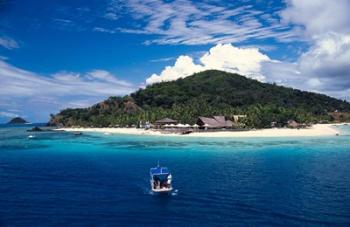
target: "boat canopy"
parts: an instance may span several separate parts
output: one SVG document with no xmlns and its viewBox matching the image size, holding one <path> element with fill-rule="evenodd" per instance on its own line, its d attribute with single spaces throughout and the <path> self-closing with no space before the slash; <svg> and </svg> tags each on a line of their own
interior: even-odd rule
<svg viewBox="0 0 350 227">
<path fill-rule="evenodd" d="M 156 168 L 151 168 L 150 170 L 150 174 L 153 175 L 166 175 L 170 174 L 170 172 L 167 167 L 154 167 Z"/>
</svg>

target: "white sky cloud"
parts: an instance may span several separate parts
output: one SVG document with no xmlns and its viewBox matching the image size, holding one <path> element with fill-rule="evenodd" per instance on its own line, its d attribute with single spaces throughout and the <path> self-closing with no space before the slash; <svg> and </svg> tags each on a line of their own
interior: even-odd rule
<svg viewBox="0 0 350 227">
<path fill-rule="evenodd" d="M 126 1 L 111 1 L 108 7 L 108 17 L 113 10 L 113 15 L 120 14 L 120 12 L 126 12 L 131 15 L 134 23 L 125 25 L 125 27 L 112 28 L 97 27 L 93 31 L 113 33 L 120 32 L 140 34 L 158 35 L 159 38 L 148 40 L 144 44 L 184 44 L 189 45 L 225 43 L 237 42 L 252 39 L 274 38 L 284 40 L 291 40 L 296 38 L 289 26 L 279 23 L 278 14 L 268 13 L 254 9 L 252 5 L 246 5 L 238 7 L 228 3 L 224 6 L 220 6 L 216 3 L 211 2 L 194 2 L 182 0 L 168 1 L 156 1 L 128 0 Z M 278 11 L 278 9 L 271 9 L 271 11 Z"/>
<path fill-rule="evenodd" d="M 210 49 L 208 52 L 204 53 L 200 59 L 198 64 L 195 63 L 191 57 L 183 55 L 178 58 L 173 66 L 166 66 L 164 70 L 159 75 L 153 74 L 146 80 L 146 84 L 150 84 L 165 81 L 170 81 L 186 77 L 198 72 L 210 69 L 214 69 L 241 74 L 256 79 L 264 81 L 265 77 L 260 73 L 261 62 L 266 61 L 270 61 L 270 58 L 266 55 L 262 54 L 257 48 L 239 48 L 229 44 L 218 44 Z"/>
<path fill-rule="evenodd" d="M 269 82 L 276 82 L 280 84 L 306 90 L 324 93 L 338 98 L 350 100 L 350 65 L 349 61 L 350 57 L 350 35 L 342 35 L 335 33 L 329 33 L 329 34 L 316 38 L 312 47 L 304 53 L 293 63 L 276 61 L 263 63 L 261 67 L 261 73 L 266 76 Z"/>
<path fill-rule="evenodd" d="M 119 95 L 126 94 L 135 89 L 134 85 L 118 79 L 113 75 L 106 71 L 100 70 L 94 70 L 85 74 L 74 73 L 70 72 L 59 72 L 50 76 L 44 76 L 18 68 L 0 60 L 0 95 L 13 96 L 47 95 L 62 96 L 74 94 L 79 95 L 93 96 L 110 95 Z"/>
<path fill-rule="evenodd" d="M 231 5 L 221 6 L 210 1 L 200 2 L 193 2 L 181 0 L 168 1 L 114 0 L 99 18 L 103 17 L 113 21 L 123 17 L 123 13 L 131 15 L 132 20 L 125 22 L 125 27 L 117 27 L 107 28 L 94 23 L 94 32 L 107 32 L 115 34 L 120 32 L 149 35 L 150 39 L 144 43 L 149 44 L 183 44 L 187 45 L 208 44 L 216 45 L 196 58 L 185 55 L 179 56 L 174 64 L 166 66 L 159 74 L 153 74 L 146 80 L 147 84 L 174 80 L 188 76 L 194 73 L 208 69 L 215 69 L 238 73 L 253 78 L 263 81 L 273 82 L 306 90 L 321 92 L 350 100 L 350 25 L 350 0 L 286 0 L 288 6 L 284 9 L 273 9 L 267 13 L 248 5 L 237 7 Z M 21 69 L 7 63 L 5 57 L 0 57 L 0 111 L 13 107 L 19 108 L 30 103 L 40 106 L 46 105 L 52 109 L 63 108 L 69 106 L 80 107 L 102 99 L 111 95 L 123 95 L 134 91 L 137 87 L 125 81 L 120 80 L 108 71 L 100 70 L 95 70 L 85 73 L 78 73 L 62 71 L 52 75 L 42 75 Z M 231 44 L 217 44 L 221 43 L 234 43 L 268 38 L 272 38 L 282 41 L 299 40 L 308 41 L 308 49 L 304 49 L 298 58 L 292 62 L 277 61 L 262 53 L 259 48 L 249 47 L 237 47 Z M 7 49 L 19 48 L 19 44 L 14 40 L 8 37 L 0 36 L 0 46 Z M 55 24 L 59 23 L 66 27 L 76 23 L 74 20 L 55 18 Z M 168 61 L 172 58 L 150 60 L 152 62 Z"/>
<path fill-rule="evenodd" d="M 13 39 L 8 37 L 0 37 L 0 46 L 1 46 L 7 49 L 12 49 L 19 48 L 19 44 Z"/>
<path fill-rule="evenodd" d="M 299 89 L 325 93 L 332 96 L 344 99 L 350 100 L 350 25 L 350 15 L 348 11 L 350 8 L 350 1 L 344 0 L 335 1 L 321 0 L 312 0 L 308 1 L 300 0 L 288 0 L 287 8 L 281 11 L 280 14 L 285 23 L 290 23 L 298 28 L 293 31 L 298 31 L 298 35 L 308 39 L 310 46 L 309 50 L 304 50 L 294 62 L 285 62 L 272 59 L 260 52 L 258 48 L 238 48 L 229 44 L 223 45 L 220 44 L 213 47 L 201 57 L 197 59 L 193 59 L 187 56 L 186 64 L 178 64 L 184 60 L 184 56 L 179 57 L 175 65 L 166 67 L 159 75 L 154 74 L 145 82 L 148 84 L 156 83 L 162 81 L 167 81 L 188 76 L 196 72 L 208 69 L 216 69 L 231 72 L 235 72 L 256 79 L 269 82 L 275 82 L 282 85 L 294 87 Z M 249 15 L 246 15 L 247 21 L 254 22 L 249 19 Z M 192 62 L 199 62 L 198 64 Z"/>
<path fill-rule="evenodd" d="M 49 113 L 56 112 L 61 109 L 69 107 L 86 107 L 107 97 L 111 96 L 128 94 L 137 89 L 133 84 L 120 80 L 108 71 L 100 70 L 94 70 L 84 74 L 75 73 L 62 71 L 52 75 L 44 76 L 12 66 L 4 61 L 0 60 L 0 111 L 5 112 L 11 108 L 20 108 L 22 111 L 26 109 L 33 114 L 41 115 L 35 119 L 47 119 Z"/>
<path fill-rule="evenodd" d="M 166 57 L 164 58 L 153 59 L 149 61 L 151 62 L 166 62 L 176 59 L 173 57 Z"/>
<path fill-rule="evenodd" d="M 164 81 L 170 81 L 185 77 L 197 72 L 203 71 L 204 67 L 200 65 L 198 65 L 194 63 L 192 58 L 188 56 L 183 55 L 178 57 L 174 65 L 172 66 L 168 66 L 162 71 L 160 75 L 154 74 L 153 74 L 148 78 L 146 80 L 146 84 L 158 83 Z"/>
<path fill-rule="evenodd" d="M 295 67 L 293 71 L 298 73 L 283 74 L 284 79 L 288 85 L 319 92 L 323 92 L 333 96 L 350 100 L 349 92 L 350 88 L 350 16 L 349 12 L 350 6 L 350 1 L 346 0 L 329 1 L 327 0 L 310 0 L 306 1 L 300 0 L 288 0 L 287 8 L 281 11 L 281 16 L 285 22 L 294 24 L 301 27 L 304 37 L 309 37 L 310 49 L 302 53 L 295 63 L 288 66 Z M 277 62 L 274 67 L 272 63 L 268 68 L 270 72 L 274 73 L 274 69 L 281 68 Z"/>
<path fill-rule="evenodd" d="M 223 44 L 219 44 L 209 50 L 210 51 L 200 58 L 200 61 L 203 65 L 205 69 L 215 69 L 242 74 L 248 77 L 263 81 L 265 78 L 260 72 L 260 68 L 261 62 L 266 61 L 270 61 L 270 58 L 266 55 L 262 54 L 257 48 L 239 48 L 229 44 L 221 45 Z"/>
<path fill-rule="evenodd" d="M 2 111 L 0 111 L 0 116 L 3 117 L 9 118 L 13 118 L 18 116 L 18 114 L 10 112 Z"/>
<path fill-rule="evenodd" d="M 326 0 L 287 0 L 287 8 L 281 12 L 281 16 L 285 22 L 291 23 L 303 26 L 307 34 L 313 36 L 323 34 L 328 32 L 345 33 L 350 32 L 350 16 L 349 12 L 350 6 L 350 0 L 332 0 L 334 1 Z"/>
<path fill-rule="evenodd" d="M 350 89 L 350 36 L 342 35 L 335 33 L 331 33 L 326 36 L 319 37 L 308 51 L 304 53 L 294 62 L 284 62 L 272 59 L 262 53 L 256 48 L 239 48 L 229 44 L 218 44 L 205 53 L 198 59 L 198 63 L 193 63 L 197 60 L 188 56 L 180 55 L 173 66 L 166 66 L 164 70 L 159 74 L 152 74 L 146 81 L 147 85 L 164 81 L 170 81 L 186 77 L 198 72 L 210 69 L 214 69 L 241 74 L 257 80 L 269 82 L 275 82 L 282 85 L 301 89 L 311 91 L 323 93 L 336 97 L 350 100 L 350 96 L 348 92 Z"/>
</svg>

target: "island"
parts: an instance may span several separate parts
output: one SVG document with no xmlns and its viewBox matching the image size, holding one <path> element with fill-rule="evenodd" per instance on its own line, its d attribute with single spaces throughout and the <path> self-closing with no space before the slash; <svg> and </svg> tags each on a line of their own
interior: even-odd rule
<svg viewBox="0 0 350 227">
<path fill-rule="evenodd" d="M 323 127 L 317 127 L 317 133 L 309 134 L 313 124 L 324 123 L 340 123 L 350 120 L 350 103 L 346 101 L 337 99 L 323 94 L 313 93 L 269 83 L 265 83 L 236 74 L 215 70 L 208 70 L 174 81 L 169 81 L 153 84 L 123 97 L 111 97 L 88 108 L 66 109 L 51 117 L 49 124 L 58 126 L 62 128 L 79 128 L 79 132 L 86 128 L 95 128 L 111 128 L 119 130 L 104 130 L 104 132 L 115 132 L 142 133 L 153 134 L 180 134 L 185 135 L 190 134 L 213 135 L 213 133 L 225 135 L 229 132 L 236 132 L 235 135 L 257 134 L 255 130 L 264 130 L 264 133 L 257 133 L 262 136 L 272 133 L 280 135 L 284 134 L 270 129 L 287 129 L 292 131 L 283 131 L 286 136 L 302 134 L 304 128 L 307 135 L 323 135 L 322 131 L 328 132 L 325 134 L 336 134 L 335 130 L 327 130 Z"/>
<path fill-rule="evenodd" d="M 20 117 L 16 117 L 12 119 L 7 123 L 10 124 L 24 124 L 29 123 L 27 121 Z"/>
</svg>

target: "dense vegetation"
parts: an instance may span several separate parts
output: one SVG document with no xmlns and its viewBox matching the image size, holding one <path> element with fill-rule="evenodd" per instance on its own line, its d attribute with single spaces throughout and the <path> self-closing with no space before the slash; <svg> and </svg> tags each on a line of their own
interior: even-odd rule
<svg viewBox="0 0 350 227">
<path fill-rule="evenodd" d="M 331 120 L 327 112 L 334 111 L 350 111 L 350 103 L 323 95 L 256 81 L 239 75 L 215 70 L 208 70 L 180 80 L 155 84 L 124 97 L 111 97 L 105 101 L 84 109 L 67 109 L 52 117 L 50 123 L 68 126 L 78 125 L 85 126 L 113 126 L 118 125 L 122 126 L 136 124 L 140 121 L 153 121 L 165 117 L 173 118 L 185 123 L 194 124 L 198 116 L 224 115 L 230 119 L 237 114 L 246 114 L 247 118 L 243 121 L 247 126 L 261 128 L 270 127 L 272 121 L 282 125 L 290 119 L 303 123 L 325 121 Z"/>
</svg>

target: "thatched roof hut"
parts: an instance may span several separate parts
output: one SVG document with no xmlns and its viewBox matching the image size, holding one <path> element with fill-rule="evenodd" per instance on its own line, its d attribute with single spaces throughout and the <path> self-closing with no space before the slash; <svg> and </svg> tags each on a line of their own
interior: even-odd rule
<svg viewBox="0 0 350 227">
<path fill-rule="evenodd" d="M 168 118 L 164 118 L 159 120 L 158 120 L 154 123 L 157 125 L 174 124 L 178 123 L 176 122 L 178 121 Z"/>
<path fill-rule="evenodd" d="M 197 125 L 199 125 L 199 127 L 216 128 L 228 128 L 233 127 L 233 122 L 229 120 L 225 120 L 227 119 L 223 116 L 214 116 L 213 118 L 203 117 L 199 117 L 197 121 Z"/>
</svg>

